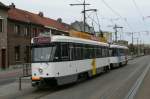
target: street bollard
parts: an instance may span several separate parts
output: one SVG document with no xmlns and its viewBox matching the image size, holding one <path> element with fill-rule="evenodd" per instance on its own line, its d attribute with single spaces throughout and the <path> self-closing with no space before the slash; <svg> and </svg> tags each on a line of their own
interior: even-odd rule
<svg viewBox="0 0 150 99">
<path fill-rule="evenodd" d="M 24 63 L 23 65 L 23 70 L 22 68 L 23 72 L 23 77 L 25 74 Z"/>
<path fill-rule="evenodd" d="M 26 63 L 26 76 L 28 76 L 28 67 Z"/>
<path fill-rule="evenodd" d="M 23 90 L 22 89 L 22 83 L 21 85 L 22 81 L 21 83 L 21 77 L 19 77 L 19 91 Z"/>
</svg>

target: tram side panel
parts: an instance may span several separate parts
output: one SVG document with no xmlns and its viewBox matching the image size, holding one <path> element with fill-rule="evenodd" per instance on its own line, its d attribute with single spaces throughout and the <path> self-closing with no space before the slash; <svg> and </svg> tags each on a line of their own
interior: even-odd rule
<svg viewBox="0 0 150 99">
<path fill-rule="evenodd" d="M 98 58 L 96 59 L 95 60 L 95 68 L 93 65 L 93 60 L 95 59 L 90 59 L 74 61 L 63 62 L 49 63 L 45 64 L 47 63 L 38 63 L 32 64 L 32 77 L 40 77 L 39 80 L 49 79 L 53 79 L 53 78 L 57 80 L 58 85 L 66 84 L 69 83 L 77 81 L 78 75 L 80 73 L 89 72 L 90 76 L 94 76 L 94 74 L 92 73 L 94 70 L 95 69 L 96 74 L 101 72 L 100 69 L 102 70 L 104 66 L 109 66 L 109 61 L 108 63 L 109 58 Z M 34 81 L 33 82 L 34 84 Z"/>
</svg>

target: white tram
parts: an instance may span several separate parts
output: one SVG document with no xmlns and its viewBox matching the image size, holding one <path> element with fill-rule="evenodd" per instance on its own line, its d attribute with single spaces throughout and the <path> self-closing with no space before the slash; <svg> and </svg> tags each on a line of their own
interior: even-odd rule
<svg viewBox="0 0 150 99">
<path fill-rule="evenodd" d="M 126 65 L 128 61 L 128 51 L 129 51 L 128 47 L 124 46 L 116 45 L 110 45 L 110 52 L 109 50 L 110 58 L 110 66 L 111 68 L 118 67 L 124 65 Z"/>
<path fill-rule="evenodd" d="M 108 69 L 109 69 L 109 46 L 107 43 L 103 43 L 95 41 L 88 40 L 77 38 L 65 36 L 53 36 L 51 37 L 39 37 L 33 38 L 31 42 L 32 44 L 32 85 L 34 86 L 38 85 L 42 83 L 50 84 L 54 84 L 61 85 L 74 82 L 81 78 L 86 76 L 90 77 Z"/>
</svg>

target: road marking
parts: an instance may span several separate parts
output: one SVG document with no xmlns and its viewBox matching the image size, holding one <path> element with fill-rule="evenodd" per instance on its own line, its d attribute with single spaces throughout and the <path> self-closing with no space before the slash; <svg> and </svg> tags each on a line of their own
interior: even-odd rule
<svg viewBox="0 0 150 99">
<path fill-rule="evenodd" d="M 149 64 L 144 71 L 134 84 L 128 93 L 125 97 L 124 99 L 134 99 L 135 96 L 139 88 L 145 77 L 149 70 L 150 66 Z"/>
</svg>

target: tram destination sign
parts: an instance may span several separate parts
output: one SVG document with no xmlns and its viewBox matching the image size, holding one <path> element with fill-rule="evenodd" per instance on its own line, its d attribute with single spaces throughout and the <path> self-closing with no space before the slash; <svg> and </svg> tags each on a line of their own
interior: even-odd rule
<svg viewBox="0 0 150 99">
<path fill-rule="evenodd" d="M 50 43 L 51 42 L 51 38 L 49 37 L 35 37 L 33 40 L 33 42 L 37 44 L 41 44 Z"/>
</svg>

